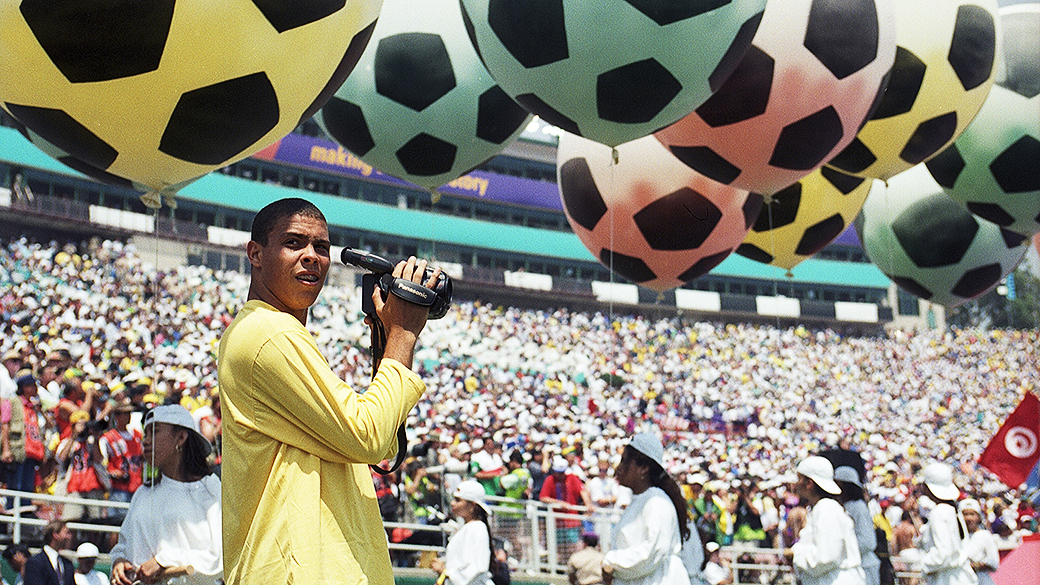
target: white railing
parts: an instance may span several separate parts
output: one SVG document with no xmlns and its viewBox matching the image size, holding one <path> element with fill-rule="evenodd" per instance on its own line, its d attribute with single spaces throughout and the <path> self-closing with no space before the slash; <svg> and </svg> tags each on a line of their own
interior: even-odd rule
<svg viewBox="0 0 1040 585">
<path fill-rule="evenodd" d="M 558 576 L 565 574 L 568 556 L 578 548 L 578 540 L 583 529 L 591 528 L 599 534 L 604 550 L 609 540 L 609 532 L 620 516 L 621 509 L 570 507 L 566 510 L 557 509 L 536 500 L 519 500 L 489 496 L 488 501 L 493 512 L 490 521 L 493 536 L 509 543 L 510 564 L 514 571 L 529 575 Z M 66 503 L 105 509 L 128 509 L 129 503 L 14 491 L 0 488 L 0 497 L 13 499 L 13 506 L 0 515 L 0 521 L 11 526 L 8 531 L 14 544 L 39 543 L 38 531 L 53 517 L 61 517 L 61 509 Z M 791 567 L 784 560 L 782 550 L 776 549 L 730 546 L 721 548 L 722 556 L 730 563 L 736 585 L 791 584 L 795 582 Z M 419 555 L 425 553 L 442 554 L 449 535 L 446 525 L 403 522 L 385 522 L 393 558 L 397 569 L 415 568 Z M 67 526 L 76 531 L 117 533 L 120 526 L 104 523 L 102 518 L 99 522 L 69 521 Z M 909 583 L 920 576 L 898 558 L 893 558 L 898 583 Z M 405 532 L 409 537 L 395 539 L 395 530 Z M 109 562 L 106 554 L 99 561 Z M 49 508 L 50 512 L 41 514 L 41 510 Z"/>
</svg>

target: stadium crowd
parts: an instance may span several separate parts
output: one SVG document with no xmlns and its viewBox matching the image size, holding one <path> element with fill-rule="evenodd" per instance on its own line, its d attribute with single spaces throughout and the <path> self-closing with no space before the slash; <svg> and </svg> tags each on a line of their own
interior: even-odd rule
<svg viewBox="0 0 1040 585">
<path fill-rule="evenodd" d="M 900 542 L 900 522 L 916 513 L 913 475 L 931 460 L 953 464 L 963 492 L 981 500 L 986 521 L 1006 538 L 1037 529 L 1037 511 L 1026 493 L 1008 489 L 974 463 L 1005 417 L 1040 378 L 1038 331 L 880 331 L 872 335 L 850 335 L 835 329 L 645 318 L 617 312 L 592 314 L 557 308 L 535 311 L 459 301 L 445 319 L 430 322 L 418 343 L 415 366 L 429 389 L 408 422 L 413 456 L 404 468 L 402 485 L 411 503 L 391 516 L 422 521 L 437 512 L 438 492 L 451 493 L 451 484 L 473 475 L 491 495 L 543 499 L 541 487 L 556 469 L 579 478 L 584 493 L 576 503 L 613 508 L 625 499 L 610 477 L 625 442 L 635 431 L 655 428 L 664 438 L 669 473 L 681 480 L 707 536 L 724 546 L 742 542 L 781 548 L 796 534 L 791 491 L 785 489 L 799 460 L 825 449 L 850 448 L 862 455 L 875 511 L 888 519 L 892 543 Z M 118 412 L 133 412 L 128 429 L 139 428 L 142 411 L 161 402 L 185 404 L 215 447 L 212 463 L 219 466 L 219 398 L 215 362 L 217 341 L 246 295 L 248 276 L 190 265 L 157 272 L 147 252 L 118 241 L 98 240 L 80 244 L 38 243 L 23 238 L 2 242 L 0 258 L 0 347 L 6 368 L 0 370 L 0 395 L 9 405 L 23 384 L 35 386 L 42 454 L 33 480 L 37 491 L 69 490 L 70 448 L 60 448 L 72 433 L 95 434 L 102 469 L 115 451 L 101 437 Z M 366 388 L 372 369 L 358 289 L 327 285 L 308 322 L 334 369 L 356 389 Z M 112 466 L 109 479 L 99 478 L 92 494 L 106 498 L 120 472 Z M 7 485 L 12 487 L 19 459 L 4 455 Z M 391 484 L 383 492 L 401 496 Z"/>
</svg>

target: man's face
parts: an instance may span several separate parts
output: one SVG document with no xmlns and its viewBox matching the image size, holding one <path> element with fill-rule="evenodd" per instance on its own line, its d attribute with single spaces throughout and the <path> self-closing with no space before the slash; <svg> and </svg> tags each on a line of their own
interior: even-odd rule
<svg viewBox="0 0 1040 585">
<path fill-rule="evenodd" d="M 314 303 L 324 284 L 330 265 L 330 243 L 327 224 L 319 219 L 301 215 L 297 215 L 277 221 L 269 236 L 266 247 L 251 241 L 246 247 L 253 271 L 250 293 L 251 298 L 258 298 L 278 309 L 296 316 L 302 323 L 306 322 L 307 309 Z"/>
<path fill-rule="evenodd" d="M 63 550 L 68 549 L 71 544 L 73 535 L 71 529 L 67 526 L 63 526 L 60 530 L 54 533 L 53 539 L 54 543 L 53 548 L 56 550 Z"/>
<path fill-rule="evenodd" d="M 9 375 L 13 377 L 16 373 L 21 367 L 22 361 L 19 359 L 8 359 L 3 362 L 4 366 L 8 369 Z"/>
</svg>

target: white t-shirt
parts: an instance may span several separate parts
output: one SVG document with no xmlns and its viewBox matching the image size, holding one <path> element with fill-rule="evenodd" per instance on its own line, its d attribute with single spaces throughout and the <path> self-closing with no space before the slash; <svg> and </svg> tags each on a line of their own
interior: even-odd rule
<svg viewBox="0 0 1040 585">
<path fill-rule="evenodd" d="M 75 585 L 110 585 L 110 581 L 107 575 L 96 570 L 92 570 L 85 574 L 84 574 L 77 571 L 74 576 Z"/>
<path fill-rule="evenodd" d="M 161 566 L 168 567 L 191 565 L 196 572 L 185 580 L 189 584 L 213 585 L 223 578 L 221 486 L 218 478 L 211 474 L 196 482 L 179 482 L 164 476 L 159 484 L 153 487 L 141 486 L 133 495 L 128 512 L 120 529 L 118 542 L 110 554 L 112 559 L 123 558 L 138 566 L 154 557 Z"/>
</svg>

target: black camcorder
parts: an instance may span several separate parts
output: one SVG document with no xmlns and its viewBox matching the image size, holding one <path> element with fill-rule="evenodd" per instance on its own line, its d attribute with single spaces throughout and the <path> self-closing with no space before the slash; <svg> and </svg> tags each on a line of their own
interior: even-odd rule
<svg viewBox="0 0 1040 585">
<path fill-rule="evenodd" d="M 370 272 L 362 276 L 362 311 L 367 315 L 375 317 L 376 312 L 371 298 L 377 282 L 384 300 L 391 294 L 413 303 L 429 307 L 428 319 L 435 320 L 445 316 L 451 304 L 453 285 L 448 275 L 443 271 L 432 289 L 401 278 L 395 278 L 392 274 L 395 264 L 377 255 L 346 247 L 341 254 L 341 261 L 345 264 L 357 266 Z M 434 270 L 427 266 L 421 280 L 425 285 Z"/>
</svg>

